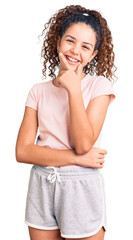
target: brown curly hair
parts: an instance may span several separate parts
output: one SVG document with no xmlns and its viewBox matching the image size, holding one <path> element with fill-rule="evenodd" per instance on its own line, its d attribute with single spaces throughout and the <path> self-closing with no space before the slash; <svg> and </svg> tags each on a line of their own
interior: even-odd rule
<svg viewBox="0 0 133 240">
<path fill-rule="evenodd" d="M 44 78 L 46 78 L 47 63 L 49 63 L 49 76 L 53 78 L 52 79 L 56 78 L 55 71 L 57 66 L 59 68 L 60 63 L 59 60 L 57 49 L 57 37 L 62 34 L 60 34 L 62 30 L 63 26 L 65 26 L 65 21 L 69 22 L 69 19 L 73 16 L 83 15 L 88 15 L 95 19 L 95 22 L 100 25 L 102 35 L 101 38 L 101 42 L 99 45 L 98 49 L 98 53 L 93 59 L 93 60 L 84 67 L 83 71 L 86 75 L 88 73 L 91 75 L 97 74 L 99 77 L 99 75 L 103 76 L 107 78 L 111 81 L 113 80 L 114 81 L 116 77 L 114 73 L 115 73 L 116 69 L 117 69 L 114 64 L 114 59 L 115 55 L 113 50 L 113 46 L 111 32 L 108 27 L 107 22 L 102 16 L 100 13 L 94 10 L 90 10 L 80 6 L 81 5 L 70 5 L 57 11 L 49 20 L 44 26 L 44 28 L 42 32 L 42 35 L 39 35 L 39 38 L 44 36 L 43 41 L 43 46 L 41 52 L 41 56 L 43 59 L 43 66 L 42 73 Z M 67 23 L 66 28 L 70 26 L 70 24 L 68 25 Z M 85 19 L 82 21 L 86 23 Z M 80 20 L 76 21 L 80 23 Z M 94 27 L 97 36 L 98 35 L 96 31 Z M 97 37 L 97 42 L 98 40 L 98 36 Z M 66 29 L 63 30 L 66 31 Z M 86 18 L 85 16 L 83 17 Z"/>
</svg>

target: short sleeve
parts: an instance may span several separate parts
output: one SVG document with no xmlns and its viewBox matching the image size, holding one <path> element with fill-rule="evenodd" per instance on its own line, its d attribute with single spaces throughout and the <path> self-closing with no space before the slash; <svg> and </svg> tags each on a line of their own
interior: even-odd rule
<svg viewBox="0 0 133 240">
<path fill-rule="evenodd" d="M 97 77 L 94 81 L 92 85 L 91 93 L 91 97 L 90 100 L 94 99 L 96 97 L 103 95 L 111 95 L 109 104 L 109 106 L 111 102 L 112 104 L 112 101 L 116 98 L 116 94 L 115 94 L 112 82 L 106 78 L 101 76 Z"/>
<path fill-rule="evenodd" d="M 32 108 L 36 110 L 38 110 L 38 97 L 37 84 L 33 85 L 33 86 L 30 90 L 27 97 L 25 104 L 25 106 L 27 106 Z"/>
</svg>

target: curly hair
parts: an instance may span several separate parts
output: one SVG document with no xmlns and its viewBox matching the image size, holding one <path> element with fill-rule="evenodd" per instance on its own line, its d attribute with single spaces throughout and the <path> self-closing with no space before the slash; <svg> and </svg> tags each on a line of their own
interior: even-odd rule
<svg viewBox="0 0 133 240">
<path fill-rule="evenodd" d="M 83 69 L 84 74 L 88 73 L 93 76 L 94 74 L 103 76 L 107 78 L 111 81 L 114 81 L 116 77 L 114 73 L 117 69 L 114 64 L 114 59 L 115 55 L 113 50 L 113 46 L 111 32 L 107 24 L 107 22 L 100 13 L 94 10 L 90 10 L 80 6 L 81 5 L 70 5 L 57 11 L 54 15 L 52 15 L 48 22 L 44 26 L 42 33 L 39 37 L 43 37 L 44 35 L 43 41 L 43 45 L 41 51 L 41 56 L 43 59 L 43 66 L 42 73 L 44 78 L 46 78 L 47 63 L 49 63 L 49 75 L 52 79 L 56 78 L 55 72 L 56 68 L 59 68 L 60 63 L 57 50 L 57 38 L 58 36 L 62 37 L 65 32 L 70 25 L 74 23 L 83 22 L 91 26 L 94 31 L 95 31 L 97 40 L 95 50 L 97 49 L 98 53 Z"/>
</svg>

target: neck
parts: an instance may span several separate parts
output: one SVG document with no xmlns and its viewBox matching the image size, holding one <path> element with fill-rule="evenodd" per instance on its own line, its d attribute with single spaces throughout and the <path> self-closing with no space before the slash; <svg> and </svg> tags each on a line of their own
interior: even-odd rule
<svg viewBox="0 0 133 240">
<path fill-rule="evenodd" d="M 57 87 L 60 87 L 58 86 L 57 86 L 56 79 L 56 78 L 52 80 L 52 84 Z M 82 73 L 80 78 L 81 80 L 82 81 L 86 75 L 83 73 Z"/>
</svg>

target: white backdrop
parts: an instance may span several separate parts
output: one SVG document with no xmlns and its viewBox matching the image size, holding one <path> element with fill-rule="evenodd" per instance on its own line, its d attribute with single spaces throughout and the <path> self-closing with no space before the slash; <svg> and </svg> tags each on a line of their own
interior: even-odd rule
<svg viewBox="0 0 133 240">
<path fill-rule="evenodd" d="M 116 74 L 119 78 L 114 87 L 117 96 L 115 101 L 110 105 L 103 128 L 102 145 L 101 147 L 107 149 L 108 153 L 105 159 L 105 166 L 102 171 L 104 175 L 106 195 L 108 224 L 108 230 L 106 234 L 105 240 L 131 239 L 132 233 L 133 198 L 132 189 L 132 177 L 133 167 L 132 144 L 133 125 L 132 102 L 131 98 L 133 89 L 132 78 L 132 61 L 133 45 L 132 22 L 133 22 L 131 1 L 127 0 L 125 4 L 118 1 L 92 0 L 94 1 L 63 0 L 50 1 L 41 0 L 35 1 L 27 0 L 19 1 L 14 0 L 10 1 L 2 1 L 0 8 L 0 77 L 0 104 L 1 118 L 0 131 L 1 135 L 0 142 L 1 151 L 0 192 L 0 221 L 2 240 L 10 239 L 19 240 L 29 239 L 27 227 L 24 223 L 24 217 L 26 196 L 31 165 L 17 163 L 15 159 L 15 145 L 18 132 L 22 119 L 24 111 L 24 106 L 28 92 L 35 83 L 42 81 L 42 66 L 40 60 L 41 44 L 38 40 L 38 35 L 42 32 L 44 24 L 54 12 L 67 5 L 76 4 L 100 11 L 107 20 L 110 28 L 112 32 L 116 57 L 115 63 L 118 69 Z"/>
</svg>

